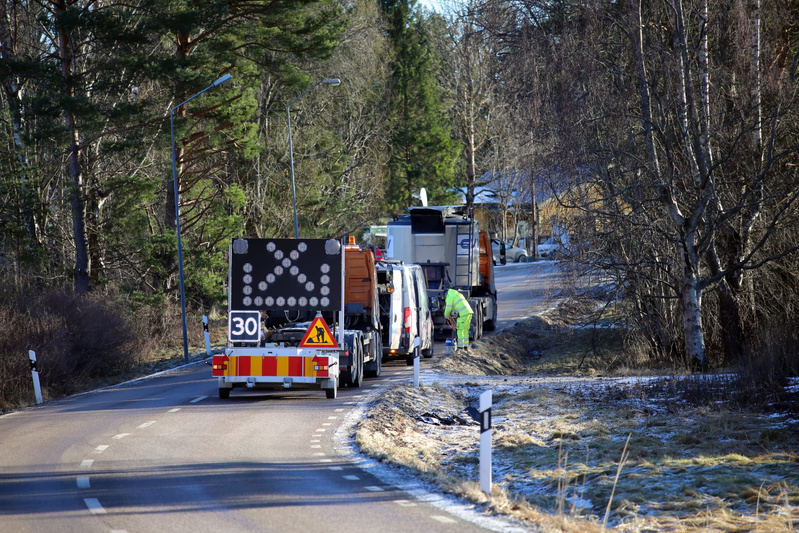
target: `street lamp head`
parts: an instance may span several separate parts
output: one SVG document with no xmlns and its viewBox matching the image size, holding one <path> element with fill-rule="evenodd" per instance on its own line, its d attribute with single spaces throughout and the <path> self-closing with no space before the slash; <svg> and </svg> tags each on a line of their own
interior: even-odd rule
<svg viewBox="0 0 799 533">
<path fill-rule="evenodd" d="M 336 78 L 331 78 L 323 81 L 323 83 L 328 84 L 335 86 L 340 84 L 341 83 L 340 79 Z"/>
<path fill-rule="evenodd" d="M 226 74 L 224 75 L 213 82 L 212 87 L 216 87 L 222 84 L 231 79 L 231 74 Z"/>
</svg>

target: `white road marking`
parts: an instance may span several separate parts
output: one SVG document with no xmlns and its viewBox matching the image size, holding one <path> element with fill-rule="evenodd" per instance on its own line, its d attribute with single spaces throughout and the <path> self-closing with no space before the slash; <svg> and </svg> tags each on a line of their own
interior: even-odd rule
<svg viewBox="0 0 799 533">
<path fill-rule="evenodd" d="M 452 523 L 456 523 L 456 520 L 453 519 L 449 517 L 440 515 L 432 515 L 431 518 L 439 522 L 444 523 L 450 524 Z"/>
<path fill-rule="evenodd" d="M 415 502 L 407 500 L 396 500 L 393 502 L 401 506 L 408 507 L 414 506 L 418 505 Z"/>
<path fill-rule="evenodd" d="M 330 426 L 333 424 L 329 422 L 326 423 L 323 423 L 322 426 Z"/>
<path fill-rule="evenodd" d="M 207 396 L 200 396 L 192 400 L 191 401 L 190 403 L 196 403 L 205 399 L 209 397 Z"/>
<path fill-rule="evenodd" d="M 80 465 L 81 468 L 90 468 L 92 465 L 94 461 L 95 460 L 88 459 L 87 460 L 83 460 Z"/>
<path fill-rule="evenodd" d="M 321 448 L 321 445 L 310 445 L 311 449 L 317 449 Z"/>
<path fill-rule="evenodd" d="M 114 440 L 119 440 L 125 437 L 131 435 L 128 433 L 120 433 L 122 434 L 118 434 L 111 438 Z"/>
<path fill-rule="evenodd" d="M 326 419 L 330 420 L 334 420 L 338 419 L 338 416 L 330 416 Z"/>
<path fill-rule="evenodd" d="M 98 445 L 93 452 L 93 453 L 97 454 L 101 453 L 106 450 L 109 446 L 110 445 Z"/>
<path fill-rule="evenodd" d="M 89 511 L 93 514 L 105 514 L 106 512 L 100 503 L 98 499 L 94 498 L 84 498 L 84 501 Z"/>
<path fill-rule="evenodd" d="M 343 470 L 343 467 L 337 466 L 332 466 L 328 468 L 332 471 L 339 471 Z"/>
<path fill-rule="evenodd" d="M 80 489 L 86 489 L 90 488 L 90 484 L 89 477 L 87 476 L 80 476 L 76 478 L 77 487 Z"/>
<path fill-rule="evenodd" d="M 169 413 L 173 413 L 177 412 L 181 410 L 181 408 L 173 408 L 168 411 Z"/>
<path fill-rule="evenodd" d="M 321 459 L 320 462 L 323 463 L 331 463 L 334 461 L 331 459 Z"/>
<path fill-rule="evenodd" d="M 333 411 L 335 412 L 342 412 L 345 410 L 341 408 L 338 408 Z"/>
<path fill-rule="evenodd" d="M 344 479 L 353 481 L 361 479 L 357 476 L 353 475 L 346 475 L 342 477 L 344 478 Z"/>
<path fill-rule="evenodd" d="M 156 421 L 149 421 L 137 426 L 137 429 L 143 429 L 148 427 L 156 423 Z"/>
<path fill-rule="evenodd" d="M 324 432 L 327 430 L 324 428 L 319 428 L 314 431 L 316 432 Z"/>
<path fill-rule="evenodd" d="M 367 486 L 363 489 L 373 492 L 381 492 L 385 490 L 381 488 L 376 486 Z"/>
<path fill-rule="evenodd" d="M 346 405 L 356 405 L 357 403 L 358 402 L 353 402 L 349 401 L 351 402 L 342 402 Z"/>
<path fill-rule="evenodd" d="M 323 452 L 316 452 L 312 455 L 316 456 L 320 456 L 322 457 L 327 455 Z"/>
</svg>

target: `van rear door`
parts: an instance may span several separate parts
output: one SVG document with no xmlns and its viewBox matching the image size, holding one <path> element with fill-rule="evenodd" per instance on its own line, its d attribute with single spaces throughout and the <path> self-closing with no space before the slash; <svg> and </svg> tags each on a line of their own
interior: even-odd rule
<svg viewBox="0 0 799 533">
<path fill-rule="evenodd" d="M 400 268 L 390 266 L 384 271 L 378 271 L 378 278 L 380 289 L 379 297 L 381 310 L 381 321 L 383 328 L 383 352 L 387 353 L 391 350 L 395 350 L 399 348 L 402 329 L 403 293 L 404 279 Z"/>
<path fill-rule="evenodd" d="M 427 291 L 427 282 L 423 271 L 421 267 L 417 267 L 412 270 L 416 298 L 417 318 L 417 328 L 420 339 L 421 349 L 427 351 L 432 345 L 434 341 L 432 337 L 433 333 L 432 318 Z"/>
</svg>

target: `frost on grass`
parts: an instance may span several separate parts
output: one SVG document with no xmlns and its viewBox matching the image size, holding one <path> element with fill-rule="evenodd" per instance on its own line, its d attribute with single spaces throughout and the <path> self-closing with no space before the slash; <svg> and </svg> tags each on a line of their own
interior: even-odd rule
<svg viewBox="0 0 799 533">
<path fill-rule="evenodd" d="M 795 531 L 799 526 L 799 434 L 794 418 L 787 414 L 766 414 L 725 406 L 723 401 L 700 406 L 681 397 L 671 378 L 540 377 L 536 366 L 545 363 L 547 344 L 552 338 L 552 325 L 540 321 L 540 329 L 518 327 L 476 344 L 450 358 L 436 361 L 436 372 L 428 375 L 422 387 L 396 386 L 376 401 L 357 430 L 356 441 L 365 454 L 407 469 L 448 492 L 473 502 L 489 513 L 502 514 L 549 531 L 601 531 L 609 501 L 608 527 L 617 531 Z M 488 388 L 493 390 L 493 489 L 490 497 L 479 490 L 479 427 L 466 410 L 477 405 L 478 395 Z M 616 478 L 626 439 L 628 456 Z"/>
</svg>

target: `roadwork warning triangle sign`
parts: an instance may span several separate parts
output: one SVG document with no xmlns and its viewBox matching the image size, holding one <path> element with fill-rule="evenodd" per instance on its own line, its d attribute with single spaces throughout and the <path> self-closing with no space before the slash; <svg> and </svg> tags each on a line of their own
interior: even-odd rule
<svg viewBox="0 0 799 533">
<path fill-rule="evenodd" d="M 304 348 L 311 347 L 337 348 L 338 346 L 322 316 L 316 316 L 306 332 L 299 346 Z"/>
</svg>

